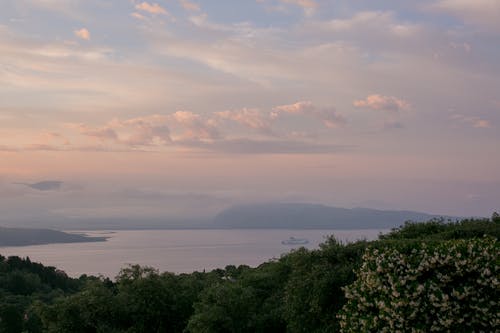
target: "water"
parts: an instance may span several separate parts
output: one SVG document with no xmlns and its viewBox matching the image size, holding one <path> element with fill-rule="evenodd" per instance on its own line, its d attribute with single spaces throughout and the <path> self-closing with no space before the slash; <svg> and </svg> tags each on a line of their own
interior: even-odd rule
<svg viewBox="0 0 500 333">
<path fill-rule="evenodd" d="M 297 246 L 283 245 L 281 241 L 292 237 L 309 239 L 309 243 L 301 246 L 316 248 L 330 235 L 334 234 L 337 239 L 344 241 L 354 241 L 360 239 L 374 240 L 382 230 L 263 230 L 131 230 L 109 231 L 78 231 L 93 236 L 106 236 L 110 238 L 105 242 L 59 244 L 0 248 L 0 254 L 4 256 L 16 255 L 22 257 L 29 256 L 31 260 L 63 270 L 70 276 L 77 277 L 82 274 L 103 276 L 114 278 L 126 264 L 136 264 L 151 266 L 160 270 L 178 273 L 184 273 L 222 268 L 231 264 L 237 266 L 241 264 L 256 266 L 268 260 L 279 257 Z"/>
</svg>

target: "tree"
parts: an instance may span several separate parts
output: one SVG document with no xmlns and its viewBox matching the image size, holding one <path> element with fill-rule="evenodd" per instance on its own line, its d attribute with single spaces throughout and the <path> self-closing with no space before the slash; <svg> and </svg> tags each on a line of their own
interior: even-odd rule
<svg viewBox="0 0 500 333">
<path fill-rule="evenodd" d="M 500 223 L 500 214 L 498 212 L 494 212 L 492 215 L 491 220 L 496 223 Z"/>
</svg>

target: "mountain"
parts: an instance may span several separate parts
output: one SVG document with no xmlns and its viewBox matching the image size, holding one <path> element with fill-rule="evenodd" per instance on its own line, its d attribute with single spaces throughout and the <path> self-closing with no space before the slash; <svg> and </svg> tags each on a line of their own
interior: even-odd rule
<svg viewBox="0 0 500 333">
<path fill-rule="evenodd" d="M 24 185 L 37 190 L 42 191 L 46 191 L 59 190 L 61 187 L 63 183 L 62 181 L 40 181 L 42 182 L 32 183 L 21 183 L 17 182 L 13 184 L 22 185 Z"/>
<path fill-rule="evenodd" d="M 46 229 L 10 228 L 0 227 L 0 247 L 11 246 L 18 246 L 35 245 L 55 243 L 65 243 L 86 242 L 105 241 L 107 237 L 93 237 L 77 234 L 72 234 L 54 230 Z"/>
<path fill-rule="evenodd" d="M 386 229 L 400 226 L 406 221 L 426 221 L 440 216 L 411 211 L 395 211 L 360 208 L 347 209 L 317 204 L 291 203 L 269 203 L 265 204 L 243 205 L 230 207 L 217 215 L 214 220 L 214 226 L 222 228 L 264 228 L 331 229 Z M 444 215 L 444 218 L 453 218 Z"/>
</svg>

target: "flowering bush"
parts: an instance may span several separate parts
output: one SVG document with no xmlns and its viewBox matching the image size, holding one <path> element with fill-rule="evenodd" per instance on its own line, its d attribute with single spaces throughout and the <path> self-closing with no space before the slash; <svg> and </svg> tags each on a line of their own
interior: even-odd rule
<svg viewBox="0 0 500 333">
<path fill-rule="evenodd" d="M 357 279 L 354 283 L 344 289 L 347 302 L 338 316 L 341 326 L 341 332 L 500 332 L 499 245 L 495 238 L 486 237 L 481 239 L 445 241 L 436 245 L 422 244 L 406 253 L 393 248 L 367 249 L 363 257 L 363 263 L 358 272 Z"/>
</svg>

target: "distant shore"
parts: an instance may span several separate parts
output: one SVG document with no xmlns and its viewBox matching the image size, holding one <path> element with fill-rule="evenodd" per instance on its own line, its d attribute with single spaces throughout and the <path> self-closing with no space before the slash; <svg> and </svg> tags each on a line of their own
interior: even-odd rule
<svg viewBox="0 0 500 333">
<path fill-rule="evenodd" d="M 20 246 L 39 245 L 62 243 L 102 242 L 106 241 L 109 237 L 102 236 L 96 237 L 92 236 L 88 236 L 84 234 L 68 233 L 60 231 L 48 229 L 15 228 L 10 228 L 0 227 L 0 247 Z"/>
</svg>

